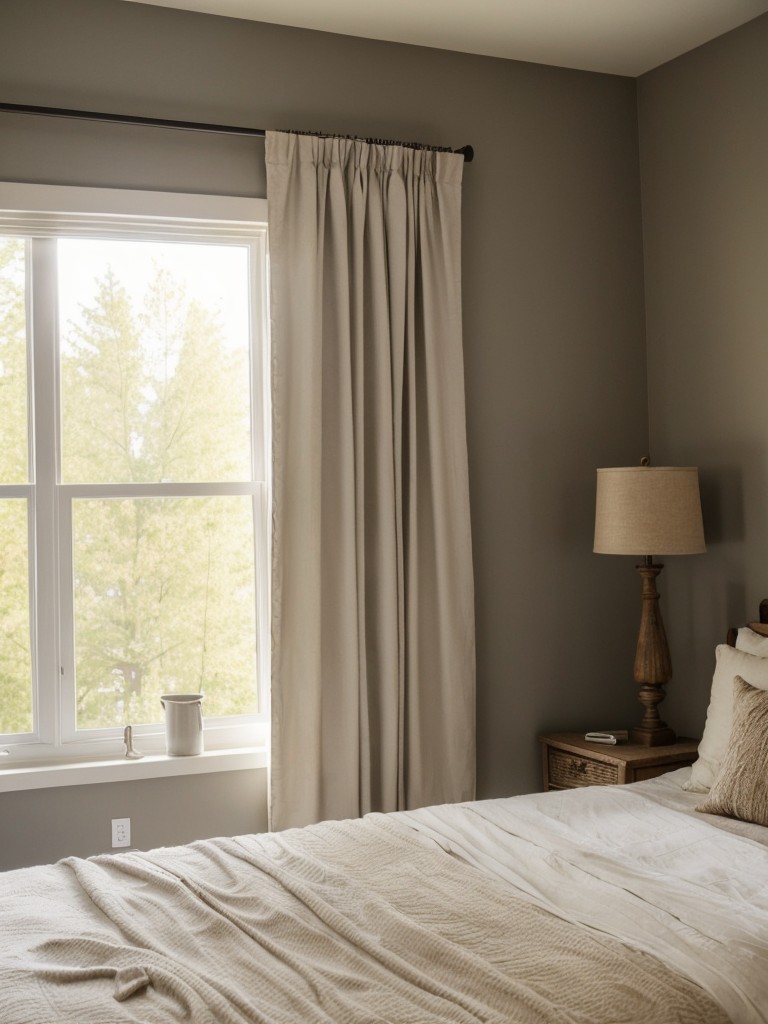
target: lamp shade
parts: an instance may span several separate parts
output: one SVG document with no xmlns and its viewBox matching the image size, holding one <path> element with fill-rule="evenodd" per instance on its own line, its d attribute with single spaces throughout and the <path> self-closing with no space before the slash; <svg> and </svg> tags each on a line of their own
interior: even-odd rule
<svg viewBox="0 0 768 1024">
<path fill-rule="evenodd" d="M 662 467 L 640 466 L 597 469 L 597 480 L 594 549 L 595 553 L 633 555 L 637 556 L 691 554 L 704 553 L 705 549 L 697 467 Z"/>
</svg>

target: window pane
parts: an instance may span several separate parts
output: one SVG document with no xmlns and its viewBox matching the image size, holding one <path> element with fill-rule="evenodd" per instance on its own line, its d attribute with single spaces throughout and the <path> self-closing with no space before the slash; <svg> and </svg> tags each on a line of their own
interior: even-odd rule
<svg viewBox="0 0 768 1024">
<path fill-rule="evenodd" d="M 64 238 L 59 241 L 59 317 L 61 337 L 62 445 L 62 479 L 67 482 L 94 483 L 250 480 L 249 260 L 246 246 Z"/>
<path fill-rule="evenodd" d="M 0 237 L 0 483 L 26 483 L 28 479 L 26 316 L 25 307 L 25 241 L 21 239 Z"/>
<path fill-rule="evenodd" d="M 28 576 L 28 548 L 27 503 L 22 499 L 5 499 L 0 501 L 0 733 L 29 733 L 33 729 Z"/>
<path fill-rule="evenodd" d="M 159 695 L 168 692 L 205 692 L 203 711 L 207 717 L 256 712 L 257 690 L 253 520 L 251 497 L 219 497 L 116 499 L 81 499 L 73 502 L 73 530 L 77 723 L 79 730 L 163 721 Z"/>
</svg>

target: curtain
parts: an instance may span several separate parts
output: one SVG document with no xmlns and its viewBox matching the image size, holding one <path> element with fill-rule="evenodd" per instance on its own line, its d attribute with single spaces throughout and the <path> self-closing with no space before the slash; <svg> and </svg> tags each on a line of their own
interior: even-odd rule
<svg viewBox="0 0 768 1024">
<path fill-rule="evenodd" d="M 468 488 L 460 294 L 460 196 L 463 159 L 460 155 L 289 133 L 266 134 L 270 254 L 273 468 L 272 577 L 272 741 L 270 783 L 270 828 L 277 829 L 474 797 L 475 690 L 474 611 Z"/>
</svg>

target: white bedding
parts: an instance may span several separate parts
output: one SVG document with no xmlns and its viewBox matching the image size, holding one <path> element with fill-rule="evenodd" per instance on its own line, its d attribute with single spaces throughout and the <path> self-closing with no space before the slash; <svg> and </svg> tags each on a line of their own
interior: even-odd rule
<svg viewBox="0 0 768 1024">
<path fill-rule="evenodd" d="M 720 1024 L 767 1024 L 768 1014 L 768 831 L 694 814 L 695 796 L 679 789 L 687 771 L 631 787 L 604 787 L 431 808 L 268 835 L 215 840 L 172 849 L 71 861 L 0 875 L 0 1023 L 5 1024 L 177 1024 L 316 1024 L 486 1022 L 498 1024 Z"/>
<path fill-rule="evenodd" d="M 654 955 L 697 982 L 722 1006 L 734 1024 L 766 1024 L 768 1020 L 768 829 L 693 811 L 702 795 L 681 790 L 691 768 L 684 768 L 651 781 L 628 786 L 597 787 L 403 812 L 395 816 L 460 859 L 526 893 L 533 901 L 566 919 L 588 925 Z"/>
</svg>

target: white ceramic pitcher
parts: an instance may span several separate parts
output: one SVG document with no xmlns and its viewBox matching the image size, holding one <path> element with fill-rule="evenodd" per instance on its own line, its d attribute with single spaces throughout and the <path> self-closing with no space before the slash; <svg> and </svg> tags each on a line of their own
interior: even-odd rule
<svg viewBox="0 0 768 1024">
<path fill-rule="evenodd" d="M 197 755 L 203 752 L 203 723 L 201 706 L 204 694 L 163 694 L 160 699 L 165 711 L 166 743 L 167 754 L 173 756 Z"/>
</svg>

